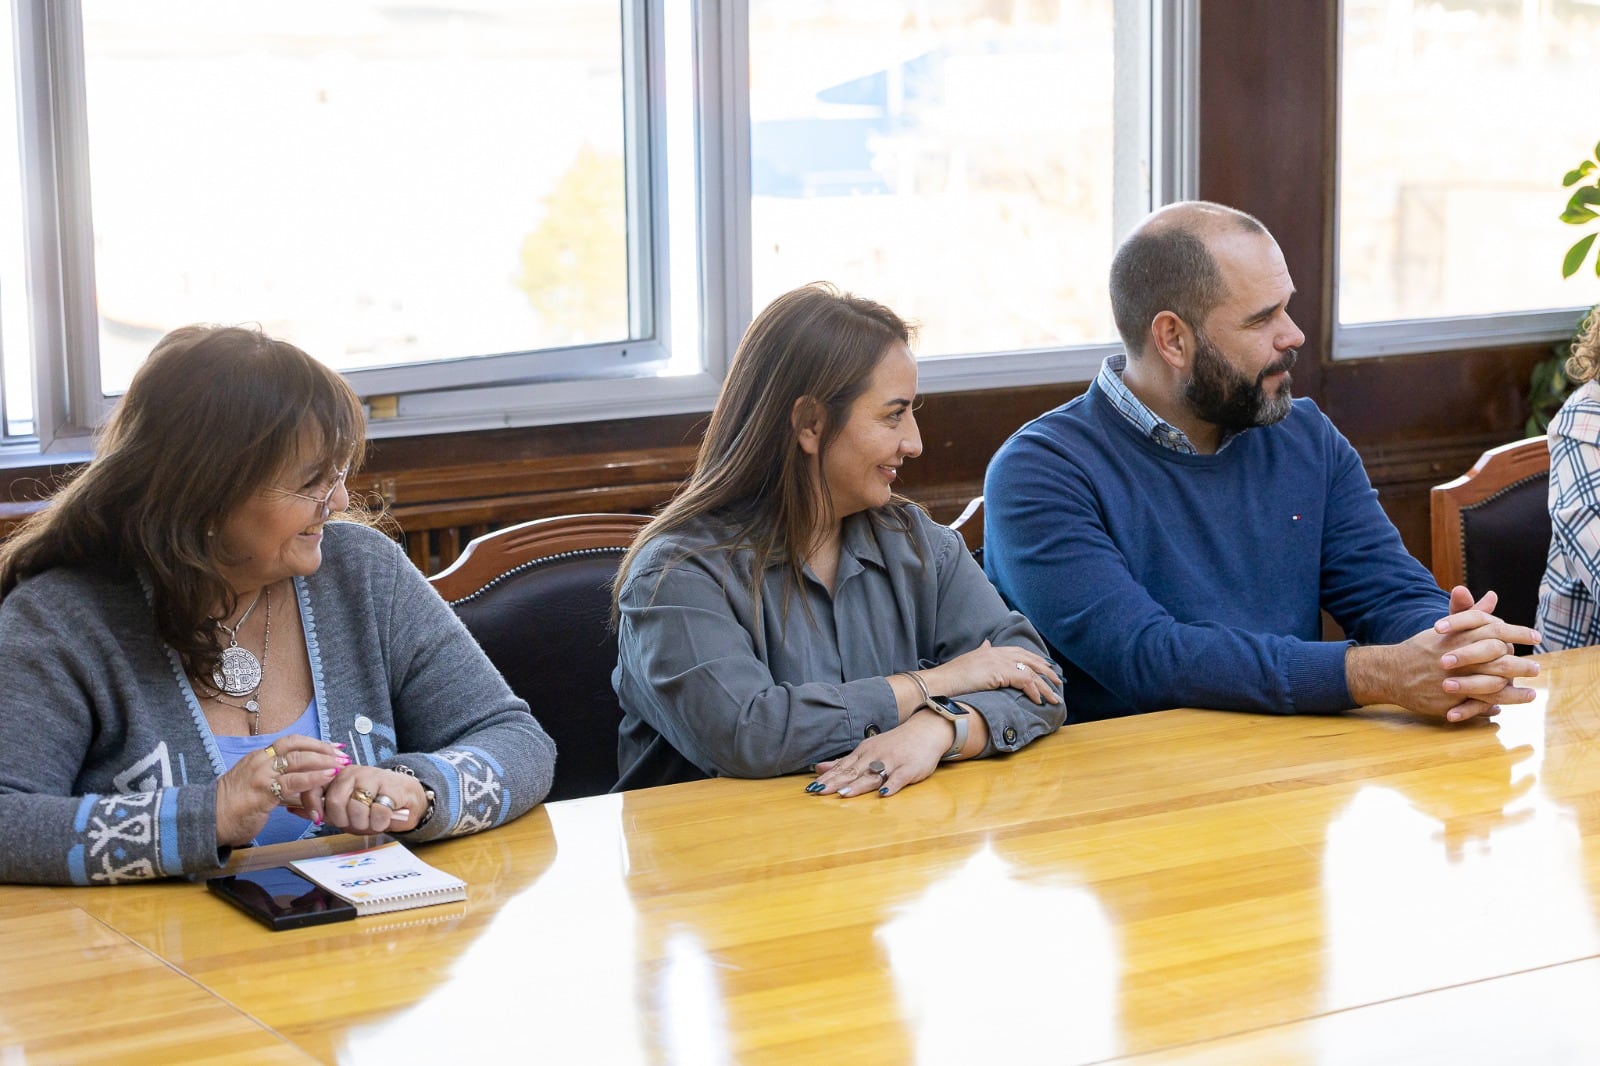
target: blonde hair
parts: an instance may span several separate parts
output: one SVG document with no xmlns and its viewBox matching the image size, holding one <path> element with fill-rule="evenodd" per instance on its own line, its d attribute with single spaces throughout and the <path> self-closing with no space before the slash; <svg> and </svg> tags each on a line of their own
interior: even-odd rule
<svg viewBox="0 0 1600 1066">
<path fill-rule="evenodd" d="M 1579 326 L 1580 334 L 1573 342 L 1570 356 L 1565 364 L 1565 373 L 1576 384 L 1588 382 L 1600 374 L 1600 304 L 1596 309 L 1592 309 L 1584 323 Z"/>
</svg>

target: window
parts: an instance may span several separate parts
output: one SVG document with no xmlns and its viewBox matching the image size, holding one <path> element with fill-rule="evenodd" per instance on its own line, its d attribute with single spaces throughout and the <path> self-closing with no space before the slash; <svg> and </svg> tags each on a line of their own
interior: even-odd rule
<svg viewBox="0 0 1600 1066">
<path fill-rule="evenodd" d="M 13 0 L 20 165 L 0 174 L 0 236 L 0 332 L 7 439 L 36 431 L 44 448 L 79 449 L 158 337 L 186 322 L 256 322 L 344 372 L 372 406 L 375 435 L 709 408 L 729 352 L 755 309 L 793 285 L 822 278 L 883 301 L 920 323 L 925 389 L 1088 376 L 1114 338 L 1103 283 L 1115 241 L 1154 204 L 1188 190 L 1192 0 L 906 0 L 874 5 L 825 0 L 542 0 L 445 0 L 421 6 L 359 0 L 343 4 L 78 1 L 47 6 Z"/>
<path fill-rule="evenodd" d="M 1344 0 L 1340 118 L 1336 355 L 1366 355 L 1559 337 L 1571 333 L 1577 307 L 1595 302 L 1595 281 L 1562 280 L 1561 258 L 1578 234 L 1558 220 L 1568 198 L 1560 179 L 1594 145 L 1594 71 L 1600 60 L 1600 7 L 1591 0 Z"/>
<path fill-rule="evenodd" d="M 610 0 L 494 5 L 458 0 L 411 6 L 383 2 L 126 4 L 123 0 L 81 0 L 101 383 L 106 394 L 120 393 L 154 341 L 174 326 L 197 321 L 259 321 L 268 332 L 293 339 L 339 370 L 636 340 L 649 326 L 630 320 L 630 260 L 625 90 L 620 6 Z"/>
<path fill-rule="evenodd" d="M 1118 47 L 1114 21 L 1142 14 L 1134 4 L 835 3 L 824 0 L 753 0 L 750 5 L 751 253 L 753 307 L 812 279 L 827 278 L 881 300 L 922 324 L 917 351 L 924 357 L 1114 343 L 1116 337 L 1105 292 L 1110 256 L 1125 227 L 1150 209 L 1149 181 L 1142 167 L 1119 174 L 1117 151 L 1149 104 L 1138 79 L 1118 76 L 1118 63 L 1138 64 L 1140 49 Z"/>
<path fill-rule="evenodd" d="M 33 382 L 29 340 L 27 292 L 22 280 L 28 277 L 23 253 L 25 217 L 22 208 L 22 173 L 16 151 L 4 151 L 0 153 L 0 445 L 27 437 L 33 432 Z M 17 145 L 19 136 L 17 117 L 19 112 L 11 19 L 0 21 L 0 145 Z"/>
</svg>

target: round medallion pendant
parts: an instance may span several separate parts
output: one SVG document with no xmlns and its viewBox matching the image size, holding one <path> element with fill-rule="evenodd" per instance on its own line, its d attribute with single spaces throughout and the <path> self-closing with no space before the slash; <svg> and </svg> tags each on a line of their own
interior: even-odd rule
<svg viewBox="0 0 1600 1066">
<path fill-rule="evenodd" d="M 259 660 L 249 650 L 236 646 L 231 646 L 223 650 L 220 662 L 212 677 L 214 685 L 229 696 L 244 696 L 255 692 L 260 686 L 262 674 Z"/>
</svg>

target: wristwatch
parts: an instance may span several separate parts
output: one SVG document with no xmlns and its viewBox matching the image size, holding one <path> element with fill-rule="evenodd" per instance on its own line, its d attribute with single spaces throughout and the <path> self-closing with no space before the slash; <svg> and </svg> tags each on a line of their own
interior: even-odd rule
<svg viewBox="0 0 1600 1066">
<path fill-rule="evenodd" d="M 953 746 L 941 757 L 941 761 L 950 760 L 960 754 L 968 738 L 970 721 L 968 708 L 945 696 L 928 696 L 920 706 L 944 718 L 952 723 L 955 731 Z"/>
</svg>

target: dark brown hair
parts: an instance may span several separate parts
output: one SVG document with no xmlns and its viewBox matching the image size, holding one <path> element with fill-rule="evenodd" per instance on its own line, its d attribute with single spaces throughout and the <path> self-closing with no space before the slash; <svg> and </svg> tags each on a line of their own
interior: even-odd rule
<svg viewBox="0 0 1600 1066">
<path fill-rule="evenodd" d="M 786 565 L 791 589 L 798 588 L 809 540 L 834 514 L 825 474 L 814 484 L 811 464 L 798 445 L 792 416 L 798 400 L 807 399 L 818 405 L 823 415 L 816 469 L 847 420 L 849 410 L 894 342 L 910 344 L 911 328 L 887 307 L 818 282 L 781 295 L 757 316 L 741 340 L 709 422 L 693 473 L 672 501 L 639 535 L 622 562 L 614 591 L 613 620 L 619 616 L 615 598 L 641 548 L 655 538 L 677 531 L 705 516 L 715 515 L 729 522 L 736 532 L 725 546 L 750 549 L 752 596 L 759 604 L 762 576 L 770 566 Z M 895 496 L 884 515 L 898 527 L 908 526 L 907 502 Z"/>
<path fill-rule="evenodd" d="M 1163 311 L 1171 311 L 1195 330 L 1201 329 L 1207 316 L 1226 298 L 1226 283 L 1205 239 L 1209 234 L 1223 228 L 1266 235 L 1268 231 L 1258 219 L 1236 209 L 1204 201 L 1171 205 L 1137 227 L 1115 252 L 1111 266 L 1109 287 L 1114 320 L 1130 360 L 1141 357 L 1152 322 Z"/>
<path fill-rule="evenodd" d="M 0 547 L 0 599 L 26 577 L 59 566 L 121 574 L 140 573 L 151 583 L 158 631 L 193 673 L 208 676 L 220 652 L 212 613 L 221 607 L 225 618 L 236 608 L 236 595 L 222 575 L 217 530 L 232 511 L 269 485 L 297 459 L 308 436 L 331 468 L 360 460 L 365 428 L 360 401 L 341 377 L 294 346 L 250 328 L 187 326 L 163 336 L 133 378 L 128 390 L 98 435 L 95 458 Z"/>
</svg>

